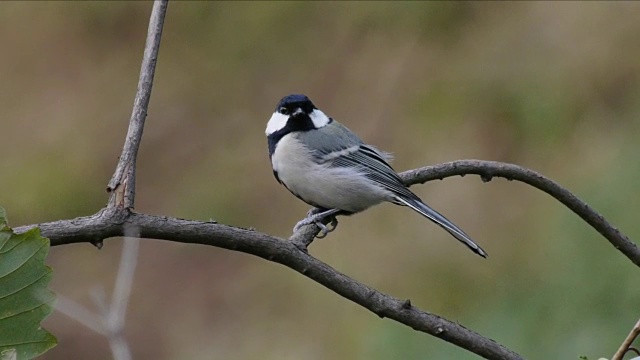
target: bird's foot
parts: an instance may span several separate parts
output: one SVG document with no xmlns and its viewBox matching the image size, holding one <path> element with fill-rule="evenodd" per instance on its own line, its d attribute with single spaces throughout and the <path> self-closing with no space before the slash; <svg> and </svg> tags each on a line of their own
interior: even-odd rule
<svg viewBox="0 0 640 360">
<path fill-rule="evenodd" d="M 323 238 L 327 236 L 329 232 L 333 231 L 337 228 L 338 222 L 335 214 L 341 210 L 336 209 L 332 209 L 323 211 L 316 209 L 312 209 L 307 213 L 307 217 L 299 222 L 294 226 L 293 231 L 295 233 L 302 227 L 310 224 L 314 224 L 320 228 L 322 235 L 317 235 L 316 238 Z M 329 224 L 331 228 L 328 227 L 321 221 L 328 217 L 332 218 Z"/>
<path fill-rule="evenodd" d="M 316 238 L 320 239 L 325 238 L 328 234 L 328 233 L 333 231 L 337 228 L 338 222 L 337 217 L 333 215 L 329 215 L 331 216 L 331 220 L 329 224 L 331 226 L 330 228 L 322 223 L 323 222 L 318 222 L 314 223 L 321 229 L 321 236 L 320 234 L 316 235 Z"/>
</svg>

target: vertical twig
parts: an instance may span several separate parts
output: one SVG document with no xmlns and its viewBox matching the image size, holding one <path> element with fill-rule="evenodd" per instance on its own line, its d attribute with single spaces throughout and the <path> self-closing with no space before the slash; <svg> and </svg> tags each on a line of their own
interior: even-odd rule
<svg viewBox="0 0 640 360">
<path fill-rule="evenodd" d="M 169 0 L 156 0 L 153 4 L 148 30 L 137 90 L 127 135 L 117 167 L 107 187 L 107 191 L 111 193 L 108 206 L 128 209 L 134 207 L 136 159 L 140 144 L 150 98 L 164 20 Z M 89 328 L 107 337 L 115 360 L 128 360 L 132 358 L 129 346 L 124 335 L 124 329 L 127 307 L 132 288 L 139 247 L 139 231 L 135 229 L 125 229 L 123 247 L 111 304 L 108 304 L 103 288 L 94 289 L 91 294 L 100 315 L 95 315 L 90 311 L 79 304 L 65 299 L 57 304 L 57 309 Z M 102 241 L 93 242 L 99 249 L 102 245 Z"/>
<path fill-rule="evenodd" d="M 128 302 L 132 287 L 137 262 L 140 238 L 128 237 L 124 239 L 120 263 L 114 289 L 109 315 L 113 327 L 120 329 L 124 327 Z"/>
<path fill-rule="evenodd" d="M 625 354 L 629 349 L 634 341 L 640 334 L 640 320 L 639 320 L 632 329 L 629 334 L 623 342 L 620 347 L 613 356 L 611 360 L 622 360 Z"/>
<path fill-rule="evenodd" d="M 107 298 L 103 287 L 95 287 L 90 293 L 97 310 L 96 314 L 70 299 L 58 295 L 58 300 L 55 305 L 55 309 L 68 316 L 94 331 L 108 338 L 114 360 L 131 360 L 132 356 L 129 345 L 124 334 L 124 329 L 127 306 L 131 292 L 137 260 L 140 239 L 127 237 L 124 242 L 111 304 L 107 304 Z M 133 236 L 139 236 L 138 232 L 128 231 Z"/>
<path fill-rule="evenodd" d="M 123 333 L 123 326 L 119 328 L 113 319 L 114 317 L 110 307 L 107 303 L 106 295 L 103 287 L 95 287 L 90 293 L 97 308 L 105 330 L 104 336 L 106 336 L 108 340 L 114 360 L 131 360 L 131 354 L 129 346 Z"/>
<path fill-rule="evenodd" d="M 155 0 L 153 6 L 147 36 L 138 85 L 133 109 L 125 142 L 117 167 L 107 187 L 107 191 L 111 193 L 108 207 L 133 208 L 135 195 L 135 182 L 136 160 L 137 154 L 140 144 L 149 103 L 164 21 L 168 0 Z"/>
</svg>

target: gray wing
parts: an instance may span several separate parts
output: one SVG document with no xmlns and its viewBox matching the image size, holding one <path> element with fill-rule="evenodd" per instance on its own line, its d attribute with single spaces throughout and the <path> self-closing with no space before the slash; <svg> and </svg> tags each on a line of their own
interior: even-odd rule
<svg viewBox="0 0 640 360">
<path fill-rule="evenodd" d="M 394 195 L 388 200 L 400 205 L 404 205 L 409 207 L 439 225 L 472 250 L 479 255 L 486 258 L 487 256 L 486 252 L 470 238 L 467 234 L 441 214 L 422 202 L 417 195 L 413 194 L 403 183 L 397 174 L 385 160 L 383 155 L 373 147 L 366 145 L 360 145 L 351 149 L 346 149 L 340 153 L 340 156 L 334 158 L 331 166 L 354 167 L 362 168 L 362 173 L 368 178 L 391 192 Z"/>
<path fill-rule="evenodd" d="M 329 124 L 319 129 L 315 130 L 296 133 L 295 136 L 310 149 L 313 149 L 314 155 L 320 160 L 323 156 L 349 148 L 363 143 L 361 139 L 347 128 L 341 124 L 334 120 L 332 120 Z"/>
<path fill-rule="evenodd" d="M 332 166 L 350 167 L 359 168 L 365 176 L 396 195 L 412 199 L 419 199 L 404 184 L 393 168 L 386 161 L 387 156 L 371 146 L 362 144 L 347 151 L 346 150 L 339 156 L 332 160 Z"/>
<path fill-rule="evenodd" d="M 412 199 L 417 199 L 417 196 L 404 186 L 398 175 L 388 163 L 389 155 L 363 143 L 361 139 L 347 128 L 336 121 L 332 122 L 318 130 L 298 133 L 295 135 L 312 150 L 318 162 L 328 164 L 334 167 L 350 167 L 359 169 L 365 176 L 396 195 L 402 196 Z"/>
</svg>

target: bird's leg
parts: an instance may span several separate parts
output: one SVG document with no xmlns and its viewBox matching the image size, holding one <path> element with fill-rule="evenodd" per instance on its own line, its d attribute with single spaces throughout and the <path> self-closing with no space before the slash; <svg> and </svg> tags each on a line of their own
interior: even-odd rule
<svg viewBox="0 0 640 360">
<path fill-rule="evenodd" d="M 317 225 L 321 229 L 322 235 L 317 238 L 324 238 L 330 232 L 334 230 L 337 226 L 338 222 L 335 216 L 336 212 L 337 213 L 341 211 L 338 209 L 333 209 L 322 211 L 318 209 L 313 209 L 307 213 L 307 217 L 297 223 L 294 227 L 293 232 L 297 232 L 301 227 L 306 225 L 313 224 Z M 331 217 L 331 222 L 332 228 L 330 229 L 325 225 L 321 221 L 327 217 Z"/>
<path fill-rule="evenodd" d="M 332 211 L 334 210 L 327 211 L 320 208 L 316 208 L 314 207 L 308 211 L 306 216 L 307 218 L 312 217 L 317 214 L 325 213 L 325 218 L 331 216 L 331 220 L 330 222 L 331 228 L 328 227 L 320 222 L 318 226 L 323 230 L 324 234 L 321 238 L 326 237 L 326 233 L 331 232 L 335 230 L 338 224 L 337 216 Z M 331 213 L 327 215 L 326 213 Z"/>
</svg>

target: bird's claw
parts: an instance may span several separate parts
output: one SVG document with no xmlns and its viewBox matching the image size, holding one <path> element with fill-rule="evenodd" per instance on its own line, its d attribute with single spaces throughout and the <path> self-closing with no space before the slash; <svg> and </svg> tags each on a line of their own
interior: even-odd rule
<svg viewBox="0 0 640 360">
<path fill-rule="evenodd" d="M 325 238 L 328 234 L 330 232 L 334 231 L 337 227 L 338 223 L 337 218 L 333 216 L 329 225 L 331 225 L 331 228 L 327 227 L 326 225 L 319 221 L 315 222 L 315 223 L 321 230 L 321 236 L 320 234 L 316 235 L 316 238 L 320 239 Z"/>
<path fill-rule="evenodd" d="M 337 228 L 338 222 L 337 218 L 333 214 L 327 214 L 316 209 L 312 209 L 307 213 L 307 217 L 299 222 L 294 226 L 293 231 L 295 233 L 302 227 L 310 224 L 314 224 L 320 228 L 320 232 L 322 235 L 319 234 L 315 236 L 320 239 L 327 237 L 328 233 L 333 231 Z M 332 227 L 328 227 L 321 222 L 326 216 L 331 216 L 331 222 L 328 224 Z"/>
</svg>

